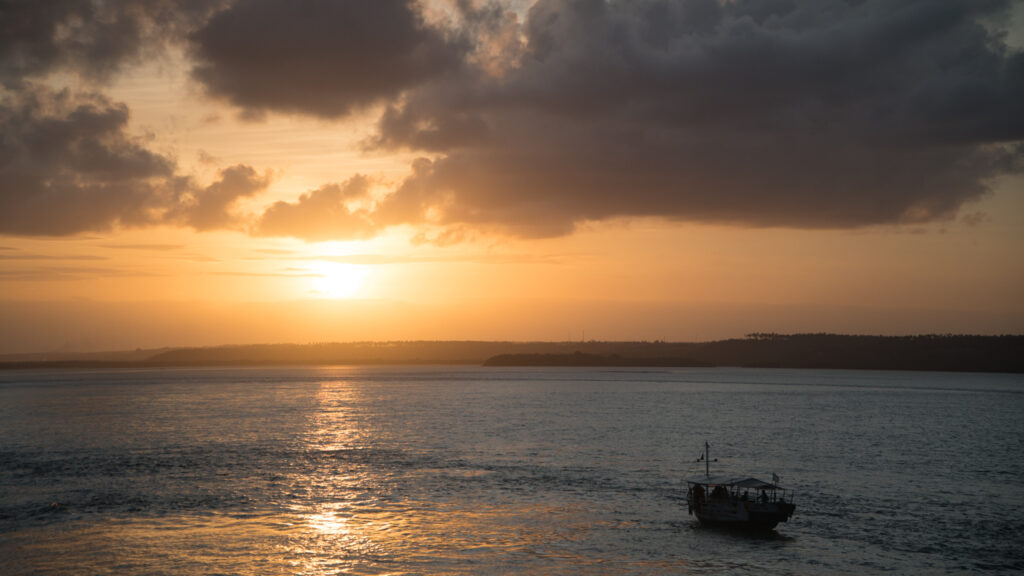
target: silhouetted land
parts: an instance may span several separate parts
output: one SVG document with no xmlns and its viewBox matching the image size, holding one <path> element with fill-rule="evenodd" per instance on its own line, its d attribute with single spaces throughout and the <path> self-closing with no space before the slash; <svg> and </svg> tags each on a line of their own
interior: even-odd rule
<svg viewBox="0 0 1024 576">
<path fill-rule="evenodd" d="M 665 367 L 704 366 L 1002 372 L 1024 372 L 1024 335 L 993 336 L 937 335 L 892 337 L 821 334 L 752 334 L 745 338 L 701 343 L 651 342 L 533 342 L 425 341 L 247 345 L 76 355 L 43 354 L 0 357 L 0 368 L 13 369 L 38 368 L 78 368 L 285 365 L 460 364 L 499 366 L 580 366 Z"/>
<path fill-rule="evenodd" d="M 624 357 L 617 354 L 590 354 L 577 351 L 570 354 L 502 354 L 489 358 L 484 362 L 484 366 L 522 366 L 571 367 L 704 367 L 713 366 L 707 363 L 680 357 Z"/>
</svg>

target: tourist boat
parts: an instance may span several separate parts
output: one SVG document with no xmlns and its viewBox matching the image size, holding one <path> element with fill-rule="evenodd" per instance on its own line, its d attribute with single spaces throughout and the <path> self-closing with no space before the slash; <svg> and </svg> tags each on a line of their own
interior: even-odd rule
<svg viewBox="0 0 1024 576">
<path fill-rule="evenodd" d="M 709 444 L 705 442 L 705 475 L 688 479 L 687 500 L 689 513 L 696 516 L 702 525 L 771 530 L 779 523 L 788 521 L 795 511 L 792 494 L 778 485 L 778 478 L 774 473 L 772 483 L 748 477 L 710 476 Z"/>
</svg>

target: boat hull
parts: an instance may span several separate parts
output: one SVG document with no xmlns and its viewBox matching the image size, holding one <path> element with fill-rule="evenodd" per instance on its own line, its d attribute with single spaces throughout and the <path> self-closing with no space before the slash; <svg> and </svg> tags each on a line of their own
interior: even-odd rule
<svg viewBox="0 0 1024 576">
<path fill-rule="evenodd" d="M 691 492 L 688 500 L 690 513 L 696 516 L 702 524 L 710 526 L 723 526 L 740 528 L 763 529 L 773 529 L 781 522 L 786 522 L 793 514 L 795 510 L 795 504 L 778 500 L 760 502 L 732 497 L 707 499 L 695 498 Z"/>
<path fill-rule="evenodd" d="M 780 522 L 785 522 L 792 516 L 795 506 L 791 504 L 775 504 L 775 510 L 748 511 L 738 514 L 724 514 L 711 511 L 693 513 L 704 526 L 759 530 L 773 530 Z"/>
</svg>

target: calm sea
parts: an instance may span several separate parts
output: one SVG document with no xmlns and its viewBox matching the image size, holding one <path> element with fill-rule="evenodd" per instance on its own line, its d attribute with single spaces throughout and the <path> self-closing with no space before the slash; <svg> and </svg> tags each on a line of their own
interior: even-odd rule
<svg viewBox="0 0 1024 576">
<path fill-rule="evenodd" d="M 0 372 L 0 573 L 7 575 L 307 574 L 901 574 L 1018 573 L 1024 569 L 1024 377 L 1019 375 L 719 369 L 641 370 L 575 369 L 490 369 L 466 367 L 337 367 L 319 368 Z M 773 532 L 757 535 L 703 528 L 686 512 L 684 478 L 704 470 L 695 460 L 710 441 L 714 471 L 771 478 L 773 472 L 796 491 L 797 515 Z"/>
</svg>

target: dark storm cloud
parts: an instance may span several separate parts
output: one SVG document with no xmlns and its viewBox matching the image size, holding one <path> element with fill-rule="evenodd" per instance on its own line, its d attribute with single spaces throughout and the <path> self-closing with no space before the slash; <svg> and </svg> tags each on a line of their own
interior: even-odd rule
<svg viewBox="0 0 1024 576">
<path fill-rule="evenodd" d="M 87 77 L 102 79 L 117 71 L 127 63 L 137 62 L 146 56 L 153 56 L 162 43 L 175 41 L 207 17 L 222 2 L 198 0 L 0 0 L 0 85 L 17 86 L 26 78 L 42 75 L 61 68 L 70 68 Z"/>
<path fill-rule="evenodd" d="M 129 111 L 126 107 L 95 94 L 72 94 L 66 91 L 54 92 L 42 88 L 0 101 L 0 200 L 0 233 L 60 235 L 109 228 L 115 224 L 140 225 L 154 222 L 155 211 L 166 199 L 162 184 L 173 176 L 174 164 L 170 159 L 150 151 L 124 133 Z"/>
<path fill-rule="evenodd" d="M 251 0 L 238 2 L 212 18 L 192 36 L 196 61 L 193 73 L 212 95 L 222 97 L 256 115 L 269 110 L 293 112 L 335 118 L 369 104 L 397 97 L 403 91 L 436 77 L 458 64 L 462 47 L 439 30 L 426 25 L 415 2 L 411 0 Z"/>
<path fill-rule="evenodd" d="M 1024 112 L 1024 53 L 1012 51 L 980 21 L 1004 15 L 1010 3 L 996 0 L 762 1 L 717 2 L 713 0 L 608 2 L 597 0 L 541 0 L 532 7 L 522 29 L 525 39 L 513 66 L 498 76 L 470 70 L 460 76 L 460 85 L 430 86 L 413 93 L 403 105 L 390 108 L 381 119 L 378 146 L 432 151 L 437 158 L 419 163 L 411 177 L 371 215 L 381 225 L 420 221 L 429 209 L 440 210 L 444 224 L 497 227 L 522 236 L 551 236 L 569 233 L 578 221 L 624 216 L 662 216 L 670 219 L 804 227 L 853 227 L 885 223 L 921 222 L 953 216 L 965 203 L 985 195 L 992 177 L 1020 168 Z"/>
<path fill-rule="evenodd" d="M 1014 0 L 538 0 L 523 19 L 500 1 L 449 0 L 450 17 L 426 16 L 425 5 L 413 0 L 240 0 L 232 2 L 153 0 L 0 0 L 0 234 L 64 234 L 122 226 L 173 224 L 204 230 L 242 225 L 232 211 L 237 200 L 266 188 L 268 178 L 243 165 L 228 169 L 207 188 L 179 174 L 175 160 L 127 132 L 128 108 L 99 94 L 40 89 L 54 73 L 85 79 L 90 87 L 180 41 L 189 47 L 193 76 L 207 91 L 255 116 L 276 111 L 336 119 L 373 104 L 384 110 L 368 146 L 376 151 L 421 151 L 409 177 L 385 196 L 375 196 L 364 176 L 309 192 L 293 203 L 276 202 L 253 224 L 252 234 L 319 239 L 369 237 L 392 225 L 431 224 L 433 242 L 453 242 L 487 228 L 527 237 L 569 234 L 580 221 L 637 216 L 761 226 L 850 227 L 947 219 L 987 193 L 995 177 L 1024 169 L 1024 52 L 1007 46 L 998 30 Z"/>
<path fill-rule="evenodd" d="M 219 2 L 156 0 L 58 0 L 38 1 L 0 0 L 0 234 L 67 235 L 84 231 L 171 223 L 203 230 L 238 225 L 230 210 L 237 199 L 264 189 L 268 182 L 248 167 L 236 166 L 223 171 L 220 180 L 204 188 L 178 172 L 175 159 L 150 149 L 148 143 L 128 132 L 129 108 L 95 91 L 50 88 L 46 81 L 54 74 L 66 74 L 96 85 L 127 66 L 158 55 L 167 44 L 176 42 L 217 8 Z"/>
<path fill-rule="evenodd" d="M 927 222 L 954 216 L 965 204 L 984 196 L 995 177 L 1022 169 L 1024 113 L 1024 54 L 1005 45 L 995 23 L 1007 20 L 1009 0 L 733 0 L 639 0 L 628 2 L 593 0 L 541 0 L 532 5 L 524 22 L 499 4 L 457 0 L 462 36 L 471 40 L 463 64 L 439 80 L 420 84 L 386 106 L 370 148 L 423 151 L 432 155 L 413 164 L 411 177 L 371 207 L 350 214 L 343 196 L 321 197 L 343 213 L 334 235 L 347 238 L 398 224 L 441 224 L 440 239 L 461 237 L 468 228 L 496 229 L 520 236 L 556 236 L 570 233 L 578 222 L 626 216 L 659 216 L 676 220 L 815 228 Z M 299 218 L 263 229 L 263 233 L 312 238 Z M 294 205 L 278 203 L 275 212 L 311 204 L 307 198 Z M 332 235 L 330 226 L 316 226 L 317 240 Z"/>
<path fill-rule="evenodd" d="M 0 234 L 41 235 L 66 235 L 91 230 L 173 223 L 204 230 L 235 225 L 229 212 L 235 200 L 266 188 L 267 177 L 257 176 L 252 167 L 236 166 L 223 171 L 219 180 L 205 188 L 178 174 L 173 159 L 147 149 L 144 142 L 127 134 L 128 107 L 97 94 L 55 91 L 37 86 L 24 85 L 0 102 Z"/>
</svg>

